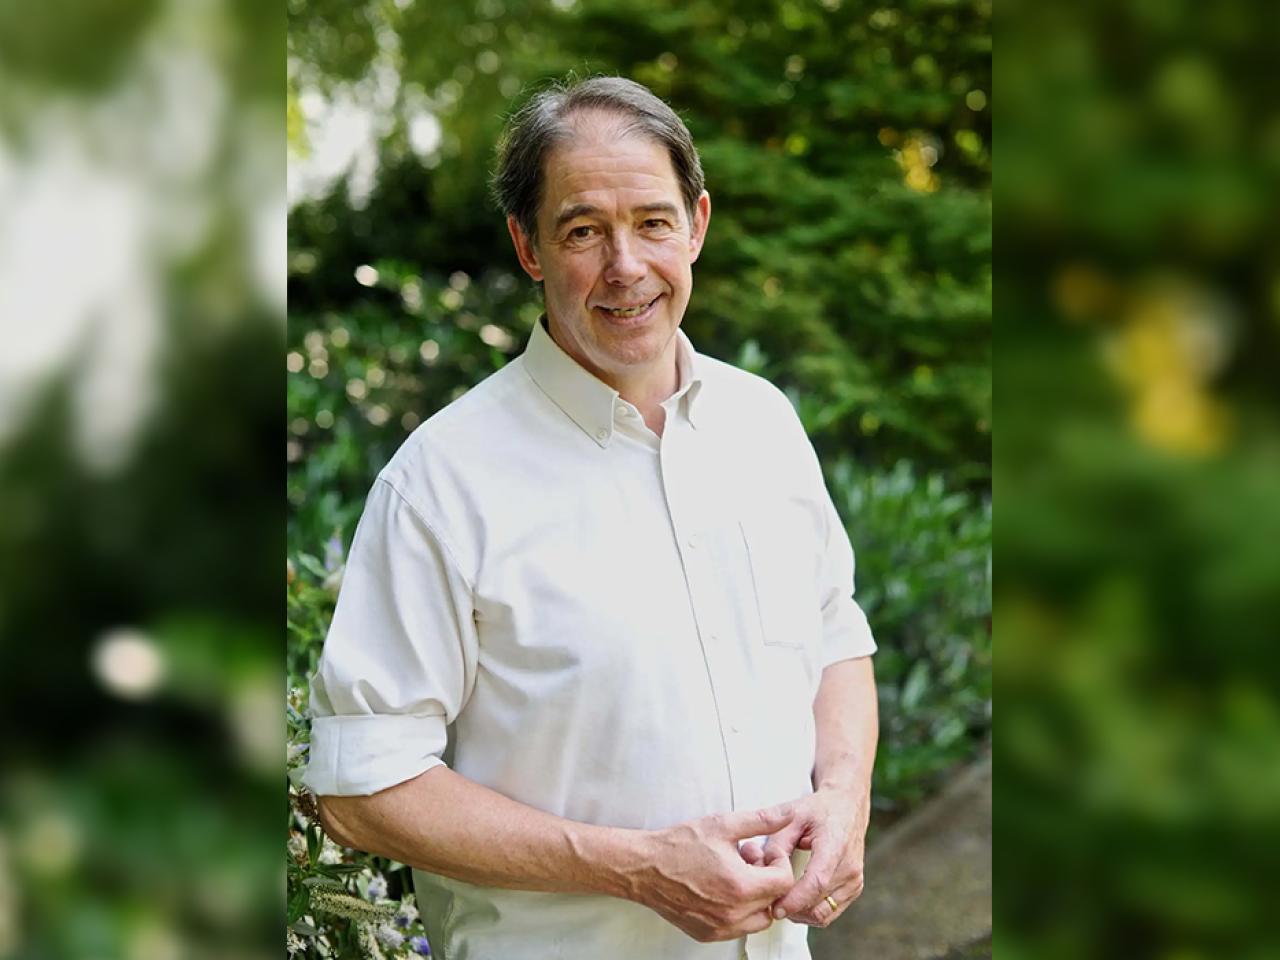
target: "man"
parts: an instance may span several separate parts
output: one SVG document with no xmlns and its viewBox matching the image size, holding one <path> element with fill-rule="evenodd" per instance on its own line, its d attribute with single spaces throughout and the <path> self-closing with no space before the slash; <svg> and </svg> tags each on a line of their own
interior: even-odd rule
<svg viewBox="0 0 1280 960">
<path fill-rule="evenodd" d="M 698 354 L 679 330 L 711 212 L 700 164 L 686 127 L 670 109 L 642 86 L 619 78 L 598 78 L 541 93 L 512 119 L 494 182 L 522 268 L 544 289 L 546 313 L 523 355 L 422 425 L 379 475 L 360 522 L 312 695 L 313 737 L 307 780 L 336 841 L 412 864 L 422 915 L 437 957 L 479 960 L 659 958 L 674 960 L 796 960 L 807 957 L 807 925 L 826 925 L 859 894 L 877 723 L 871 633 L 852 597 L 853 555 L 807 439 L 786 397 L 763 380 Z M 797 848 L 811 855 L 798 880 L 791 861 Z M 451 725 L 452 765 L 442 759 Z"/>
</svg>

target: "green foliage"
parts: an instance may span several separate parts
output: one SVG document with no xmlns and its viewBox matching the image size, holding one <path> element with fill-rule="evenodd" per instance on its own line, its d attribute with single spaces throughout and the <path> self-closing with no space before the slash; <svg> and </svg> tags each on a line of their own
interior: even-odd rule
<svg viewBox="0 0 1280 960">
<path fill-rule="evenodd" d="M 1223 0 L 1210 6 L 1087 2 L 1002 20 L 1001 81 L 1000 449 L 997 461 L 1001 722 L 997 751 L 1000 827 L 995 924 L 1001 955 L 1060 959 L 1099 956 L 1271 957 L 1280 954 L 1270 859 L 1280 840 L 1280 704 L 1275 681 L 1280 598 L 1278 478 L 1280 474 L 1280 317 L 1271 196 L 1280 161 L 1275 93 L 1257 79 L 1269 75 L 1275 43 L 1244 0 Z"/>
<path fill-rule="evenodd" d="M 428 287 L 459 270 L 471 277 L 517 269 L 504 226 L 487 199 L 486 177 L 503 117 L 528 90 L 567 71 L 620 73 L 647 83 L 685 116 L 703 155 L 714 212 L 685 327 L 703 351 L 729 360 L 749 338 L 771 359 L 767 372 L 776 383 L 818 398 L 826 410 L 813 435 L 824 454 L 851 452 L 866 463 L 908 459 L 978 490 L 990 477 L 990 121 L 989 6 L 982 2 L 940 5 L 918 1 L 879 11 L 831 0 L 825 4 L 595 1 L 567 4 L 494 0 L 390 10 L 368 6 L 342 12 L 298 0 L 295 15 L 293 84 L 306 89 L 359 92 L 345 81 L 375 58 L 354 27 L 352 45 L 331 49 L 345 17 L 369 20 L 368 34 L 389 38 L 377 63 L 398 69 L 401 77 L 379 146 L 377 183 L 370 195 L 349 204 L 345 185 L 293 209 L 290 308 L 302 314 L 380 312 L 414 330 L 421 321 L 392 296 L 371 296 L 351 279 L 357 265 L 393 261 Z M 412 147 L 408 128 L 425 109 L 441 124 L 440 145 L 419 156 Z M 485 320 L 519 331 L 528 293 L 490 304 Z"/>
<path fill-rule="evenodd" d="M 937 783 L 937 777 L 971 755 L 991 724 L 991 512 L 989 502 L 979 503 L 967 492 L 949 492 L 938 474 L 920 478 L 905 461 L 888 471 L 861 475 L 848 459 L 840 459 L 829 469 L 831 491 L 857 549 L 857 595 L 881 644 L 875 662 L 881 707 L 881 743 L 874 787 L 876 802 L 883 809 L 901 809 L 921 800 Z"/>
<path fill-rule="evenodd" d="M 405 864 L 336 846 L 323 832 L 314 796 L 291 784 L 289 788 L 286 911 L 290 952 L 323 957 L 415 955 L 414 938 L 426 942 L 414 900 L 411 871 Z M 305 553 L 287 563 L 287 668 L 289 685 L 286 706 L 288 738 L 287 761 L 290 778 L 295 778 L 306 762 L 310 739 L 306 711 L 308 680 L 317 664 L 342 573 L 342 554 L 337 542 L 328 544 L 324 561 Z"/>
</svg>

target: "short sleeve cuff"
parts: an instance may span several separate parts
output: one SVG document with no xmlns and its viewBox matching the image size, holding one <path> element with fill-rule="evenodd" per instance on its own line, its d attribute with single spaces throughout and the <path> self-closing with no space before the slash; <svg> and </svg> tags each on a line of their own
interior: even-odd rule
<svg viewBox="0 0 1280 960">
<path fill-rule="evenodd" d="M 303 785 L 318 796 L 366 796 L 399 784 L 443 763 L 441 756 L 448 741 L 444 716 L 358 715 L 313 718 L 308 764 L 302 778 Z"/>
<path fill-rule="evenodd" d="M 877 648 L 867 618 L 858 604 L 850 598 L 845 598 L 840 601 L 837 609 L 827 615 L 823 646 L 822 668 L 839 661 L 873 655 Z"/>
</svg>

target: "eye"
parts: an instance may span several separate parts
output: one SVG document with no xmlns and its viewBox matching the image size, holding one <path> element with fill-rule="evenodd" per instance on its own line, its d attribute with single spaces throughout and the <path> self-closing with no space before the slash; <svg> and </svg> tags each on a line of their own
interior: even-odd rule
<svg viewBox="0 0 1280 960">
<path fill-rule="evenodd" d="M 588 239 L 592 235 L 593 227 L 586 225 L 581 225 L 571 228 L 568 232 L 567 236 L 569 239 L 580 240 Z"/>
<path fill-rule="evenodd" d="M 668 220 L 661 218 L 649 218 L 644 221 L 643 226 L 649 230 L 658 230 L 670 228 L 671 224 Z"/>
</svg>

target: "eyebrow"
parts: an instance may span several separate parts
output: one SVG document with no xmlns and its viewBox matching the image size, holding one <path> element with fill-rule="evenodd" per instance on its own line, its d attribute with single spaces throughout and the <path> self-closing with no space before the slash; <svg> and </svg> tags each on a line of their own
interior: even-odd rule
<svg viewBox="0 0 1280 960">
<path fill-rule="evenodd" d="M 580 203 L 568 207 L 557 216 L 554 226 L 556 232 L 567 223 L 580 217 L 601 214 L 600 208 L 592 204 Z M 675 205 L 665 202 L 656 202 L 639 206 L 632 209 L 632 213 L 665 213 L 677 220 L 679 219 L 679 211 Z"/>
</svg>

